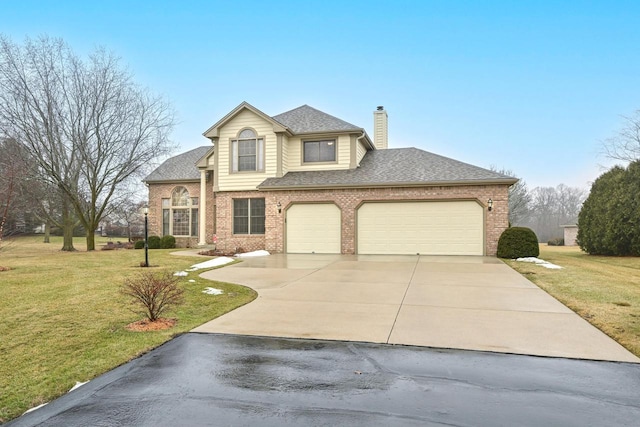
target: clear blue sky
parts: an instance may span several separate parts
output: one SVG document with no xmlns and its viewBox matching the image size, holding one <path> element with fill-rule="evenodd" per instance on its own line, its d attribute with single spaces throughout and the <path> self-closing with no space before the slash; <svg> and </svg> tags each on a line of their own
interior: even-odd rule
<svg viewBox="0 0 640 427">
<path fill-rule="evenodd" d="M 172 137 L 183 151 L 208 143 L 201 133 L 244 100 L 272 116 L 306 103 L 366 129 L 372 136 L 372 112 L 377 105 L 384 105 L 389 115 L 390 147 L 416 147 L 484 167 L 506 167 L 525 180 L 530 187 L 564 184 L 587 188 L 610 162 L 599 155 L 599 141 L 613 135 L 622 123 L 621 116 L 640 108 L 640 1 L 476 1 L 358 1 L 132 1 L 0 1 L 0 31 L 17 42 L 43 34 L 63 38 L 81 55 L 100 45 L 119 54 L 140 83 L 171 99 L 180 119 Z"/>
</svg>

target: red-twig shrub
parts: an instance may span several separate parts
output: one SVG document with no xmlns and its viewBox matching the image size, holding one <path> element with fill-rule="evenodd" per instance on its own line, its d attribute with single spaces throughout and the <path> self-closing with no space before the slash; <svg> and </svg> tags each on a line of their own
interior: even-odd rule
<svg viewBox="0 0 640 427">
<path fill-rule="evenodd" d="M 131 310 L 135 313 L 143 315 L 151 321 L 156 321 L 162 313 L 171 307 L 182 304 L 184 300 L 184 290 L 178 285 L 179 277 L 173 276 L 171 272 L 167 271 L 159 274 L 148 271 L 144 271 L 131 278 L 127 278 L 121 290 L 123 294 L 131 298 L 131 304 L 136 308 Z"/>
</svg>

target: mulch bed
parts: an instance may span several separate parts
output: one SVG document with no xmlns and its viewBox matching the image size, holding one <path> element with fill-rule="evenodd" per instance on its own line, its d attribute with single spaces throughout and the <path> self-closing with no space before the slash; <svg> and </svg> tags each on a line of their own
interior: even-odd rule
<svg viewBox="0 0 640 427">
<path fill-rule="evenodd" d="M 156 331 L 169 329 L 175 325 L 178 319 L 168 318 L 160 318 L 152 322 L 147 319 L 140 320 L 129 324 L 125 327 L 128 330 L 136 332 Z"/>
</svg>

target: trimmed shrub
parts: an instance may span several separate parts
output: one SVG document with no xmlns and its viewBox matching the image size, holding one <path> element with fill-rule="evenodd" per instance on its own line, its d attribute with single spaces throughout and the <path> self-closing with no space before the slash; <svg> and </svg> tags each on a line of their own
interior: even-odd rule
<svg viewBox="0 0 640 427">
<path fill-rule="evenodd" d="M 148 239 L 148 248 L 151 249 L 160 249 L 161 247 L 161 238 L 158 236 L 153 235 L 155 236 L 149 236 Z"/>
<path fill-rule="evenodd" d="M 122 286 L 121 291 L 124 295 L 130 297 L 133 308 L 131 310 L 135 313 L 143 315 L 150 321 L 156 321 L 163 312 L 172 307 L 182 304 L 184 300 L 184 290 L 178 285 L 179 277 L 174 276 L 170 271 L 166 271 L 160 274 L 156 274 L 149 271 L 145 271 L 132 278 L 127 278 Z"/>
<path fill-rule="evenodd" d="M 137 249 L 143 249 L 145 244 L 144 240 L 137 240 L 135 243 L 134 248 Z"/>
<path fill-rule="evenodd" d="M 174 236 L 170 235 L 166 235 L 161 238 L 161 248 L 164 249 L 171 249 L 176 247 L 176 240 Z"/>
<path fill-rule="evenodd" d="M 524 227 L 512 227 L 505 230 L 500 237 L 498 243 L 497 256 L 501 258 L 507 258 L 511 259 L 523 257 L 537 257 L 539 254 L 539 248 L 537 236 L 531 229 Z"/>
<path fill-rule="evenodd" d="M 548 246 L 564 246 L 564 239 L 562 238 L 552 238 L 554 239 L 550 239 L 547 243 Z"/>
</svg>

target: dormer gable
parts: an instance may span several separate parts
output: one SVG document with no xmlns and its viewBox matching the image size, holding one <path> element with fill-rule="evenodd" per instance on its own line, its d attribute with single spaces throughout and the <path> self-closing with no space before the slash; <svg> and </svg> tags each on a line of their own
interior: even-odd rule
<svg viewBox="0 0 640 427">
<path fill-rule="evenodd" d="M 233 110 L 203 133 L 204 136 L 208 138 L 216 138 L 220 136 L 220 129 L 231 120 L 244 111 L 248 110 L 270 123 L 273 127 L 273 132 L 277 133 L 279 132 L 283 132 L 287 134 L 291 134 L 290 130 L 287 127 L 245 101 L 244 101 Z"/>
</svg>

